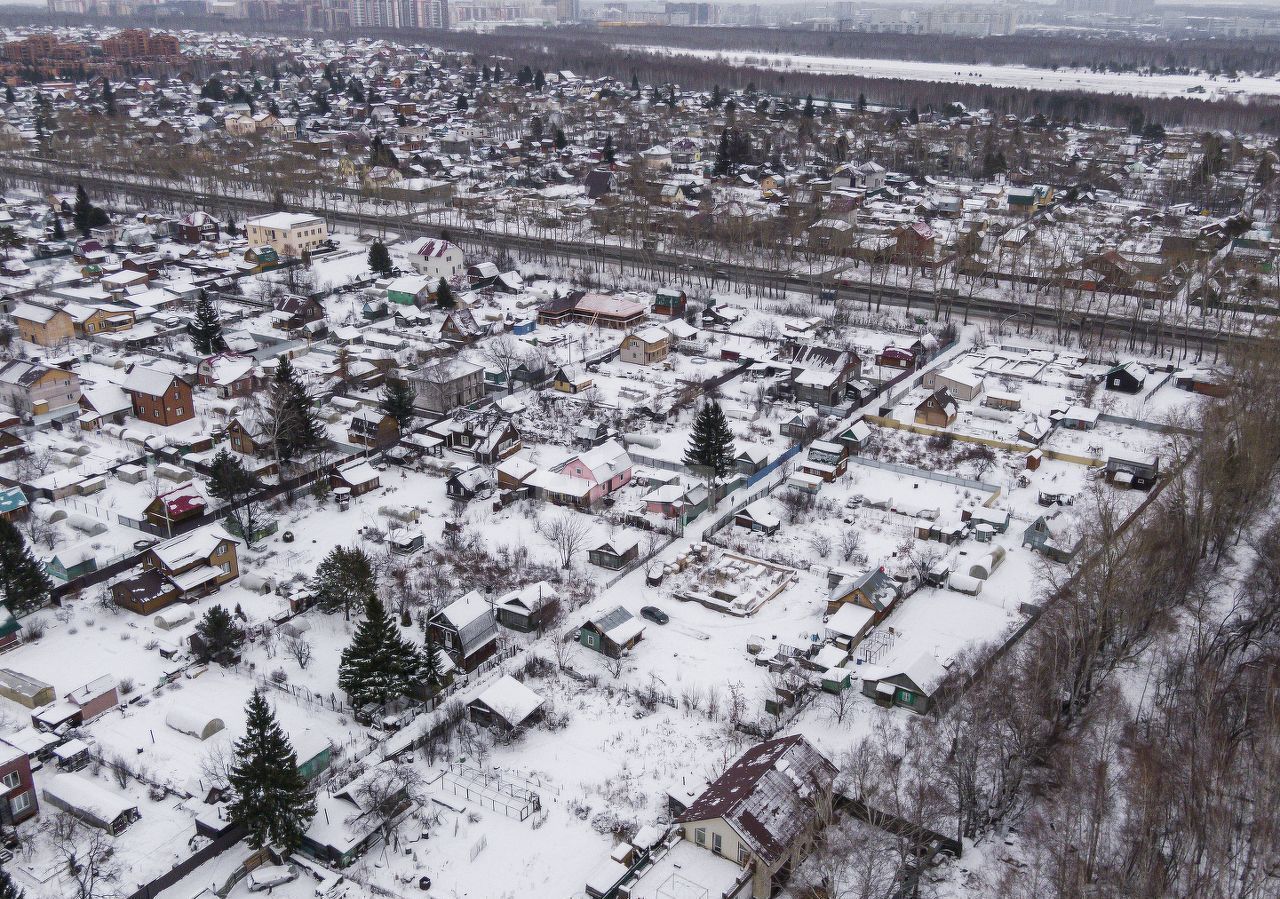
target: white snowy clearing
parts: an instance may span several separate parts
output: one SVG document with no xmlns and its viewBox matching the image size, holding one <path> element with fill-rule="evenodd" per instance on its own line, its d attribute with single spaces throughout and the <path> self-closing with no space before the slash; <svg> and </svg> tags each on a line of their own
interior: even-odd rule
<svg viewBox="0 0 1280 899">
<path fill-rule="evenodd" d="M 1165 97 L 1189 94 L 1206 99 L 1245 98 L 1259 96 L 1280 96 L 1280 72 L 1270 77 L 1243 76 L 1232 80 L 1208 75 L 1141 75 L 1134 73 L 1097 72 L 1081 69 L 1054 70 L 1015 65 L 971 64 L 763 53 L 759 51 L 731 51 L 659 46 L 614 44 L 616 50 L 688 56 L 721 61 L 734 65 L 817 74 L 852 75 L 874 78 L 894 78 L 920 81 L 983 84 L 1000 87 Z"/>
</svg>

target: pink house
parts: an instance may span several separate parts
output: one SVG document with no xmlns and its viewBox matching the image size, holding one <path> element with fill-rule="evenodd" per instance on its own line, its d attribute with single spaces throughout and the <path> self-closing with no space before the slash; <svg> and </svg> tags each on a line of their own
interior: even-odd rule
<svg viewBox="0 0 1280 899">
<path fill-rule="evenodd" d="M 626 485 L 630 481 L 632 473 L 632 463 L 624 447 L 615 440 L 610 440 L 600 446 L 571 458 L 561 467 L 559 474 L 589 482 L 591 486 L 585 501 L 592 505 Z"/>
</svg>

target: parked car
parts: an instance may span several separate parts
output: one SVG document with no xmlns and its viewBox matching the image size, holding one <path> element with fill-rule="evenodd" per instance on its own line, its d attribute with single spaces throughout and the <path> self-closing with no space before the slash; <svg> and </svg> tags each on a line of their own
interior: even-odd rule
<svg viewBox="0 0 1280 899">
<path fill-rule="evenodd" d="M 640 613 L 641 617 L 660 625 L 664 625 L 670 622 L 670 617 L 659 608 L 652 606 L 646 606 L 641 608 Z"/>
<path fill-rule="evenodd" d="M 292 866 L 284 865 L 265 865 L 251 871 L 248 876 L 248 891 L 253 892 L 259 892 L 291 882 L 298 877 L 298 873 Z"/>
</svg>

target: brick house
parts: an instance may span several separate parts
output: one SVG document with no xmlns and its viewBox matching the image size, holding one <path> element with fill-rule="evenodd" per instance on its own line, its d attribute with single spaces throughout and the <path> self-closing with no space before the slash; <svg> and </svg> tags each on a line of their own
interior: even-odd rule
<svg viewBox="0 0 1280 899">
<path fill-rule="evenodd" d="M 0 739 L 0 826 L 12 826 L 35 816 L 38 812 L 38 801 L 29 757 L 27 753 Z"/>
<path fill-rule="evenodd" d="M 139 420 L 167 427 L 182 423 L 194 417 L 192 385 L 178 375 L 134 364 L 129 368 L 122 387 L 129 395 L 133 405 L 133 414 Z"/>
</svg>

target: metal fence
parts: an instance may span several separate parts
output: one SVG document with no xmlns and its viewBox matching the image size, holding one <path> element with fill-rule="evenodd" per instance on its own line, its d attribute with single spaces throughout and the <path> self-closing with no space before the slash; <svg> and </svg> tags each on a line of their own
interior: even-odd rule
<svg viewBox="0 0 1280 899">
<path fill-rule="evenodd" d="M 956 486 L 992 493 L 998 493 L 1001 487 L 979 481 L 900 464 L 872 459 L 859 456 L 849 456 L 848 461 L 852 464 L 892 472 L 903 475 L 950 484 Z"/>
</svg>

